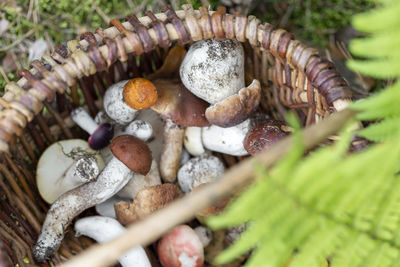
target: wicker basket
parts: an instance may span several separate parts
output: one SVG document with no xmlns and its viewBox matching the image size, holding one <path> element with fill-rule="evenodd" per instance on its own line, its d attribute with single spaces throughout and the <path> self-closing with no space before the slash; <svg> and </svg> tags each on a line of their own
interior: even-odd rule
<svg viewBox="0 0 400 267">
<path fill-rule="evenodd" d="M 3 153 L 0 165 L 0 207 L 1 220 L 0 225 L 0 266 L 15 265 L 24 266 L 34 264 L 31 249 L 40 231 L 48 206 L 39 196 L 35 183 L 35 170 L 38 159 L 47 146 L 58 140 L 80 137 L 87 138 L 86 134 L 76 127 L 69 116 L 70 111 L 75 107 L 85 105 L 93 116 L 101 109 L 102 97 L 107 87 L 119 80 L 150 74 L 160 67 L 169 48 L 176 44 L 188 46 L 195 41 L 208 38 L 235 38 L 244 44 L 246 55 L 246 75 L 259 80 L 262 85 L 263 94 L 261 107 L 280 120 L 287 109 L 292 109 L 298 114 L 304 125 L 310 125 L 336 111 L 345 107 L 351 96 L 346 82 L 335 69 L 333 63 L 321 57 L 316 49 L 309 47 L 294 39 L 292 34 L 280 29 L 275 29 L 268 23 L 263 24 L 254 16 L 247 17 L 240 14 L 225 14 L 225 8 L 220 7 L 215 11 L 208 11 L 205 7 L 195 10 L 189 5 L 184 5 L 183 10 L 175 11 L 166 7 L 163 13 L 155 14 L 149 11 L 146 16 L 138 19 L 133 15 L 127 16 L 127 21 L 122 23 L 117 20 L 112 20 L 108 29 L 97 29 L 95 33 L 87 33 L 80 35 L 78 39 L 69 41 L 64 45 L 58 45 L 52 55 L 44 55 L 41 61 L 32 62 L 32 69 L 20 71 L 21 79 L 16 83 L 6 84 L 4 96 L 0 100 L 1 109 L 0 128 L 0 149 Z M 92 244 L 88 238 L 75 238 L 72 229 L 67 234 L 60 249 L 52 260 L 56 264 L 66 260 Z M 237 163 L 238 159 L 225 155 L 218 155 L 228 167 Z"/>
</svg>

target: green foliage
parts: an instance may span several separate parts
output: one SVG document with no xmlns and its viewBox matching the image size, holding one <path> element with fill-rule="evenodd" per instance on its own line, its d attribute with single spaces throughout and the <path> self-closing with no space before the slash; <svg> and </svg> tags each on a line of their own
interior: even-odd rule
<svg viewBox="0 0 400 267">
<path fill-rule="evenodd" d="M 352 104 L 351 107 L 359 111 L 357 116 L 359 120 L 380 121 L 362 130 L 358 134 L 371 140 L 379 142 L 360 152 L 351 154 L 347 152 L 353 134 L 349 129 L 343 132 L 339 141 L 332 146 L 324 147 L 312 152 L 306 157 L 302 157 L 303 152 L 299 139 L 295 133 L 295 146 L 288 155 L 270 171 L 261 166 L 256 166 L 256 181 L 221 214 L 208 220 L 209 225 L 214 229 L 247 224 L 247 229 L 234 244 L 217 257 L 217 263 L 226 263 L 251 250 L 252 254 L 245 266 L 282 266 L 289 263 L 291 267 L 295 266 L 320 267 L 328 258 L 331 266 L 398 266 L 400 261 L 400 87 L 400 83 L 396 81 L 392 86 L 369 98 Z M 392 64 L 391 58 L 382 52 L 373 55 L 363 54 L 362 50 L 369 45 L 371 39 L 379 35 L 379 41 L 383 47 L 390 47 L 387 42 L 392 40 L 380 31 L 387 28 L 386 34 L 392 34 L 400 21 L 398 15 L 396 20 L 379 15 L 385 10 L 396 9 L 399 5 L 398 1 L 380 0 L 386 5 L 379 10 L 355 17 L 354 22 L 357 27 L 372 34 L 369 38 L 353 42 L 352 48 L 357 50 L 356 54 L 369 58 L 365 61 L 349 64 L 362 73 L 369 74 L 373 69 L 362 69 L 372 61 L 381 60 L 386 66 Z M 384 78 L 393 78 L 393 72 L 381 73 L 378 69 L 374 72 Z M 369 23 L 378 17 L 380 21 Z M 400 30 L 394 37 L 400 37 Z"/>
<path fill-rule="evenodd" d="M 327 1 L 315 0 L 264 0 L 259 2 L 259 7 L 266 10 L 260 11 L 260 16 L 266 21 L 273 23 L 281 21 L 281 26 L 286 28 L 295 33 L 297 38 L 308 41 L 312 41 L 313 43 L 323 47 L 327 47 L 329 42 L 329 36 L 338 30 L 348 26 L 353 15 L 372 8 L 373 4 L 368 0 L 331 0 Z"/>
</svg>

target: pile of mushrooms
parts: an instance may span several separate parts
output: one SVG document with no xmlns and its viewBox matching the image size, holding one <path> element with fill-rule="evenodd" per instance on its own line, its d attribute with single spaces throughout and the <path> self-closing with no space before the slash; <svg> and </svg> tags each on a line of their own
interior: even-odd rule
<svg viewBox="0 0 400 267">
<path fill-rule="evenodd" d="M 33 255 L 39 263 L 51 258 L 59 248 L 67 228 L 80 213 L 93 206 L 100 216 L 81 218 L 75 222 L 76 235 L 85 235 L 99 242 L 106 242 L 122 234 L 126 225 L 139 221 L 186 194 L 190 194 L 205 184 L 215 182 L 224 173 L 226 166 L 215 153 L 220 153 L 236 156 L 253 155 L 269 147 L 292 131 L 283 122 L 269 119 L 257 109 L 262 95 L 260 82 L 255 79 L 247 86 L 245 85 L 244 52 L 242 45 L 238 41 L 229 39 L 209 39 L 196 42 L 187 50 L 177 45 L 170 49 L 162 67 L 151 75 L 118 82 L 108 88 L 103 98 L 103 109 L 93 119 L 84 108 L 76 108 L 71 114 L 72 120 L 90 135 L 88 141 L 78 139 L 56 142 L 42 154 L 37 167 L 37 182 L 40 194 L 51 205 L 37 241 L 33 249 Z M 212 231 L 203 226 L 191 227 L 201 224 L 204 217 L 221 212 L 230 199 L 226 199 L 198 213 L 197 220 L 176 227 L 164 236 L 155 245 L 159 260 L 164 267 L 202 266 L 205 259 L 204 248 L 214 244 Z M 152 266 L 143 247 L 136 247 L 120 257 L 121 266 Z"/>
</svg>

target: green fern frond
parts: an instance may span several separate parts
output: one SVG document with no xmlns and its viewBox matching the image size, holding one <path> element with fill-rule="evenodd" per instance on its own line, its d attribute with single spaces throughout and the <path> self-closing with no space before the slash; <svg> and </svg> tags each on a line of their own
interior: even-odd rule
<svg viewBox="0 0 400 267">
<path fill-rule="evenodd" d="M 388 30 L 394 29 L 400 27 L 400 22 L 399 18 L 400 10 L 400 1 L 385 1 L 384 6 L 378 9 L 368 12 L 354 16 L 352 23 L 355 28 L 362 32 L 369 33 L 377 33 Z"/>
<path fill-rule="evenodd" d="M 260 173 L 259 181 L 246 192 L 247 196 L 256 191 L 263 191 L 266 198 L 259 202 L 247 206 L 247 210 L 252 210 L 249 219 L 249 226 L 240 239 L 218 257 L 218 263 L 225 263 L 255 247 L 255 249 L 246 266 L 278 266 L 292 258 L 290 266 L 320 266 L 328 256 L 334 264 L 337 261 L 350 264 L 336 266 L 350 266 L 354 262 L 363 262 L 367 265 L 366 258 L 374 263 L 379 257 L 379 262 L 389 264 L 381 266 L 392 266 L 394 259 L 400 255 L 400 248 L 396 242 L 396 230 L 400 226 L 399 191 L 399 183 L 396 176 L 400 165 L 400 144 L 396 139 L 380 145 L 376 145 L 360 153 L 345 157 L 341 143 L 332 148 L 323 148 L 311 155 L 305 162 L 298 161 L 287 176 L 278 176 L 279 172 Z M 326 155 L 324 165 L 335 164 L 328 173 L 335 174 L 320 176 L 321 171 L 310 163 L 321 155 Z M 223 215 L 209 219 L 211 228 L 219 226 L 219 219 L 223 218 L 224 224 L 229 223 L 229 219 Z M 352 258 L 343 259 L 344 247 L 356 247 L 359 251 L 347 256 Z M 298 190 L 292 187 L 297 178 L 309 185 Z M 227 212 L 232 212 L 237 204 L 242 205 L 242 212 L 247 211 L 239 199 Z M 314 178 L 309 180 L 299 175 L 301 169 Z M 371 247 L 382 249 L 382 253 L 372 253 L 375 256 L 371 258 Z M 364 217 L 358 215 L 360 211 L 371 213 Z M 254 212 L 255 205 L 260 205 L 264 208 Z M 359 241 L 367 238 L 366 245 L 359 245 Z M 368 205 L 376 203 L 376 207 L 368 209 Z M 313 183 L 319 184 L 312 190 L 307 189 L 313 187 Z M 325 200 L 322 206 L 317 200 Z M 327 191 L 329 196 L 330 201 L 326 201 Z M 234 221 L 234 213 L 229 215 Z M 378 208 L 384 204 L 384 209 Z M 377 161 L 380 167 L 376 168 Z"/>
<path fill-rule="evenodd" d="M 358 153 L 348 154 L 348 148 L 353 136 L 351 130 L 344 131 L 340 136 L 340 140 L 330 147 L 322 147 L 303 158 L 303 151 L 299 133 L 295 134 L 294 147 L 288 155 L 272 169 L 267 171 L 261 166 L 256 166 L 256 181 L 220 215 L 208 219 L 209 226 L 215 229 L 230 226 L 246 224 L 247 229 L 236 242 L 217 257 L 217 263 L 226 263 L 251 250 L 251 255 L 245 266 L 256 267 L 262 266 L 319 267 L 329 259 L 329 265 L 334 267 L 373 266 L 400 266 L 400 93 L 400 80 L 386 89 L 367 99 L 352 103 L 349 107 L 358 111 L 357 120 L 380 121 L 356 133 L 368 139 L 382 143 L 374 144 Z M 372 35 L 351 44 L 351 50 L 355 54 L 368 59 L 364 61 L 351 61 L 348 66 L 373 77 L 388 78 L 400 77 L 400 13 L 400 2 L 396 0 L 379 0 L 383 7 L 377 10 L 355 17 L 354 24 L 358 29 Z"/>
<path fill-rule="evenodd" d="M 391 117 L 393 118 L 388 118 L 381 122 L 376 124 L 371 125 L 368 127 L 358 132 L 358 135 L 372 141 L 379 142 L 383 141 L 390 137 L 394 135 L 399 135 L 400 133 L 400 117 Z"/>
</svg>

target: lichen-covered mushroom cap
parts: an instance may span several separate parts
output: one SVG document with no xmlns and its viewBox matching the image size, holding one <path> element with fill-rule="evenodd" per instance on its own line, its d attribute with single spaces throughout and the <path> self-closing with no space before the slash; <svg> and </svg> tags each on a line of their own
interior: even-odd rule
<svg viewBox="0 0 400 267">
<path fill-rule="evenodd" d="M 152 154 L 149 148 L 145 142 L 133 136 L 129 135 L 122 135 L 115 138 L 110 145 L 110 149 L 115 157 L 123 163 L 130 169 L 134 172 L 139 174 L 146 175 L 149 171 L 151 167 L 152 159 Z"/>
<path fill-rule="evenodd" d="M 67 171 L 73 164 L 75 160 L 70 156 L 66 156 L 74 149 L 78 149 L 82 152 L 83 151 L 95 155 L 99 170 L 100 172 L 104 167 L 104 163 L 102 157 L 89 147 L 88 143 L 86 141 L 79 139 L 72 139 L 68 140 L 65 140 L 54 143 L 47 148 L 42 154 L 38 162 L 36 172 L 36 181 L 39 193 L 44 200 L 49 203 L 53 203 L 60 195 L 80 185 L 81 184 L 74 184 L 63 180 Z"/>
<path fill-rule="evenodd" d="M 180 76 L 183 84 L 195 95 L 209 103 L 214 104 L 236 93 L 245 86 L 244 81 L 244 53 L 242 45 L 236 39 L 207 39 L 196 42 L 192 45 L 186 55 L 180 67 Z"/>
</svg>

